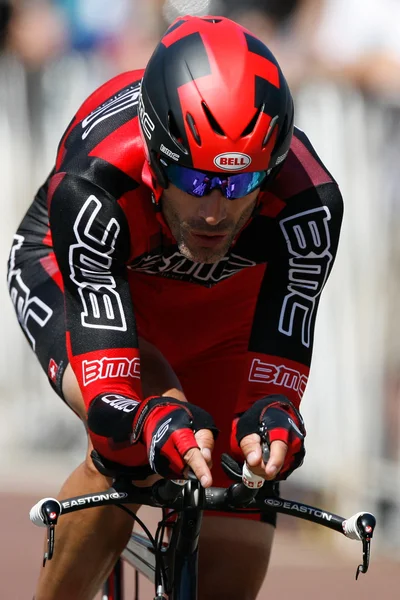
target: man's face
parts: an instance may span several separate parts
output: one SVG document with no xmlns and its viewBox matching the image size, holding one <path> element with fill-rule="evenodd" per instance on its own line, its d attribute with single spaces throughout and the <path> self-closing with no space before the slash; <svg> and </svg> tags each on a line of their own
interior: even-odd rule
<svg viewBox="0 0 400 600">
<path fill-rule="evenodd" d="M 248 221 L 255 206 L 259 190 L 255 190 L 246 196 L 231 201 L 225 198 L 218 189 L 214 189 L 211 193 L 201 198 L 190 195 L 170 183 L 167 189 L 163 191 L 162 202 L 162 209 L 164 217 L 171 231 L 177 242 L 180 253 L 194 262 L 207 263 L 215 263 L 225 256 L 238 232 Z"/>
</svg>

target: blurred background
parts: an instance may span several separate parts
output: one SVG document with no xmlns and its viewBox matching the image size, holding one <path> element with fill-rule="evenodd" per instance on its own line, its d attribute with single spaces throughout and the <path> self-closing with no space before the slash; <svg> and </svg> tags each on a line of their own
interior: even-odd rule
<svg viewBox="0 0 400 600">
<path fill-rule="evenodd" d="M 0 178 L 2 190 L 0 229 L 3 281 L 6 276 L 6 262 L 13 234 L 36 191 L 52 167 L 59 138 L 82 101 L 98 86 L 118 72 L 144 67 L 157 41 L 170 22 L 182 14 L 221 14 L 236 19 L 256 34 L 275 52 L 295 97 L 296 125 L 304 130 L 341 188 L 345 202 L 345 218 L 335 267 L 323 295 L 318 314 L 312 372 L 302 406 L 308 432 L 306 464 L 283 485 L 283 493 L 347 516 L 362 509 L 376 513 L 379 523 L 370 575 L 354 588 L 352 566 L 341 577 L 329 575 L 329 564 L 362 558 L 360 549 L 336 534 L 321 532 L 315 526 L 282 519 L 270 582 L 275 582 L 279 568 L 314 569 L 302 586 L 304 598 L 331 598 L 311 586 L 318 571 L 338 592 L 341 580 L 351 583 L 351 598 L 376 598 L 373 583 L 381 572 L 391 584 L 379 593 L 382 598 L 395 598 L 396 562 L 400 560 L 400 325 L 397 309 L 400 290 L 400 65 L 400 0 L 112 0 L 0 0 Z M 40 560 L 40 538 L 32 534 L 26 511 L 32 499 L 56 493 L 63 480 L 83 458 L 85 436 L 81 424 L 54 394 L 20 330 L 4 284 L 0 289 L 2 343 L 0 347 L 0 486 L 1 526 L 8 542 L 8 550 L 0 549 L 0 589 L 18 566 L 20 551 L 14 542 L 18 535 L 26 541 L 26 563 L 35 557 L 35 572 Z M 0 594 L 12 600 L 30 597 L 27 590 Z"/>
</svg>

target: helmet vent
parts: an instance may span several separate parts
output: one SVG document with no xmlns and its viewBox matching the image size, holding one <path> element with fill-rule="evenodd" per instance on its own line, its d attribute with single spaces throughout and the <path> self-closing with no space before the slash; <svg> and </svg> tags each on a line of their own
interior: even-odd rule
<svg viewBox="0 0 400 600">
<path fill-rule="evenodd" d="M 226 137 L 226 134 L 218 123 L 208 107 L 205 102 L 202 102 L 202 104 L 203 110 L 206 116 L 213 131 L 219 135 Z"/>
<path fill-rule="evenodd" d="M 190 113 L 186 113 L 186 120 L 188 124 L 194 138 L 198 145 L 201 146 L 201 139 L 193 117 Z"/>
<path fill-rule="evenodd" d="M 286 115 L 282 126 L 278 137 L 276 142 L 276 146 L 279 147 L 282 143 L 287 133 L 288 127 L 288 119 L 287 115 Z"/>
<path fill-rule="evenodd" d="M 256 112 L 246 127 L 243 131 L 240 137 L 244 137 L 250 134 L 251 134 L 254 129 L 260 114 L 264 107 L 264 105 L 261 105 L 256 111 Z"/>
<path fill-rule="evenodd" d="M 183 144 L 183 136 L 182 136 L 175 118 L 171 110 L 168 113 L 168 124 L 169 132 L 173 140 L 182 151 L 187 155 L 187 150 Z"/>
<path fill-rule="evenodd" d="M 262 143 L 262 148 L 264 148 L 268 143 L 277 124 L 279 117 L 279 115 L 274 116 L 271 121 L 267 132 Z"/>
<path fill-rule="evenodd" d="M 211 19 L 203 18 L 202 20 L 207 22 L 214 23 L 218 23 L 222 21 L 222 19 Z"/>
</svg>

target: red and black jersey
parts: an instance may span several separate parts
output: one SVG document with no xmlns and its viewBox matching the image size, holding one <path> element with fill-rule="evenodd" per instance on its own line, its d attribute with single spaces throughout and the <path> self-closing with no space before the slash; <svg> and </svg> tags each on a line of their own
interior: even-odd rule
<svg viewBox="0 0 400 600">
<path fill-rule="evenodd" d="M 109 81 L 90 96 L 75 115 L 60 143 L 55 168 L 31 207 L 30 235 L 40 242 L 46 254 L 41 257 L 42 265 L 64 291 L 67 338 L 69 358 L 80 385 L 87 407 L 98 394 L 109 393 L 133 400 L 141 400 L 138 333 L 160 349 L 180 376 L 185 377 L 185 366 L 205 356 L 240 353 L 240 382 L 236 412 L 241 413 L 259 398 L 272 393 L 283 393 L 298 407 L 306 385 L 311 359 L 315 321 L 320 295 L 331 270 L 336 254 L 343 211 L 342 199 L 337 185 L 321 162 L 304 133 L 296 129 L 288 156 L 278 176 L 267 190 L 261 192 L 258 210 L 225 256 L 215 264 L 194 263 L 180 254 L 175 240 L 152 201 L 151 190 L 146 184 L 149 173 L 138 126 L 138 103 L 142 70 L 123 74 Z M 44 189 L 47 193 L 48 213 L 44 204 Z"/>
</svg>

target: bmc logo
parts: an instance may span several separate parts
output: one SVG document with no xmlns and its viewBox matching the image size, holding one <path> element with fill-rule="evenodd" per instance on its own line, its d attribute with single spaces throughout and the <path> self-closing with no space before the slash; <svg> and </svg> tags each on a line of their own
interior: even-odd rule
<svg viewBox="0 0 400 600">
<path fill-rule="evenodd" d="M 120 411 L 127 413 L 133 412 L 139 404 L 139 402 L 118 394 L 109 394 L 102 397 L 102 401 L 114 408 Z"/>
<path fill-rule="evenodd" d="M 134 270 L 151 274 L 155 274 L 184 281 L 195 282 L 209 287 L 239 272 L 243 269 L 256 266 L 255 262 L 240 256 L 233 253 L 212 264 L 194 262 L 186 258 L 179 252 L 175 252 L 168 256 L 161 255 L 155 251 L 154 254 L 145 255 L 139 258 L 128 267 Z"/>
<path fill-rule="evenodd" d="M 180 155 L 171 151 L 170 149 L 166 147 L 161 143 L 160 148 L 161 152 L 162 152 L 171 158 L 176 161 L 178 161 L 180 157 Z"/>
<path fill-rule="evenodd" d="M 82 121 L 81 126 L 83 130 L 82 139 L 84 140 L 97 125 L 116 114 L 129 108 L 137 105 L 139 100 L 140 87 L 137 83 L 126 88 L 94 110 Z"/>
<path fill-rule="evenodd" d="M 115 218 L 111 218 L 107 223 L 102 221 L 103 209 L 102 204 L 94 195 L 90 195 L 81 209 L 74 224 L 74 231 L 77 243 L 71 245 L 69 253 L 70 271 L 70 279 L 77 287 L 82 302 L 81 323 L 82 327 L 107 330 L 127 331 L 127 327 L 123 304 L 115 278 L 111 273 L 114 252 L 120 230 L 120 226 Z M 100 228 L 98 222 L 103 224 Z"/>
<path fill-rule="evenodd" d="M 308 378 L 307 376 L 303 375 L 298 371 L 287 367 L 283 365 L 278 366 L 260 361 L 259 359 L 254 359 L 251 365 L 249 375 L 249 382 L 260 382 L 270 384 L 280 385 L 298 392 L 300 399 L 303 395 L 307 384 Z"/>
<path fill-rule="evenodd" d="M 244 169 L 250 165 L 251 161 L 251 157 L 246 154 L 240 153 L 222 153 L 214 158 L 214 164 L 219 168 L 225 170 L 233 171 L 240 170 Z"/>
<path fill-rule="evenodd" d="M 140 379 L 140 358 L 135 358 L 131 360 L 121 357 L 111 358 L 105 357 L 99 360 L 87 361 L 83 361 L 82 365 L 83 381 L 84 387 L 99 379 L 126 377 L 132 377 Z"/>
<path fill-rule="evenodd" d="M 329 224 L 331 217 L 328 207 L 324 206 L 300 213 L 282 220 L 280 226 L 286 241 L 289 254 L 289 277 L 288 290 L 283 302 L 279 323 L 279 331 L 286 336 L 295 336 L 307 348 L 311 347 L 314 315 L 317 308 L 318 299 L 327 280 L 333 258 L 331 250 L 331 242 Z"/>
<path fill-rule="evenodd" d="M 141 94 L 139 97 L 139 119 L 143 132 L 150 141 L 155 128 L 155 125 L 146 111 Z"/>
<path fill-rule="evenodd" d="M 36 338 L 39 333 L 46 325 L 53 315 L 53 310 L 38 297 L 33 294 L 22 278 L 21 273 L 21 269 L 16 267 L 17 261 L 16 254 L 22 247 L 25 238 L 17 233 L 14 238 L 9 260 L 8 285 L 11 298 L 17 313 L 18 320 L 31 344 L 34 351 L 36 347 Z"/>
</svg>

